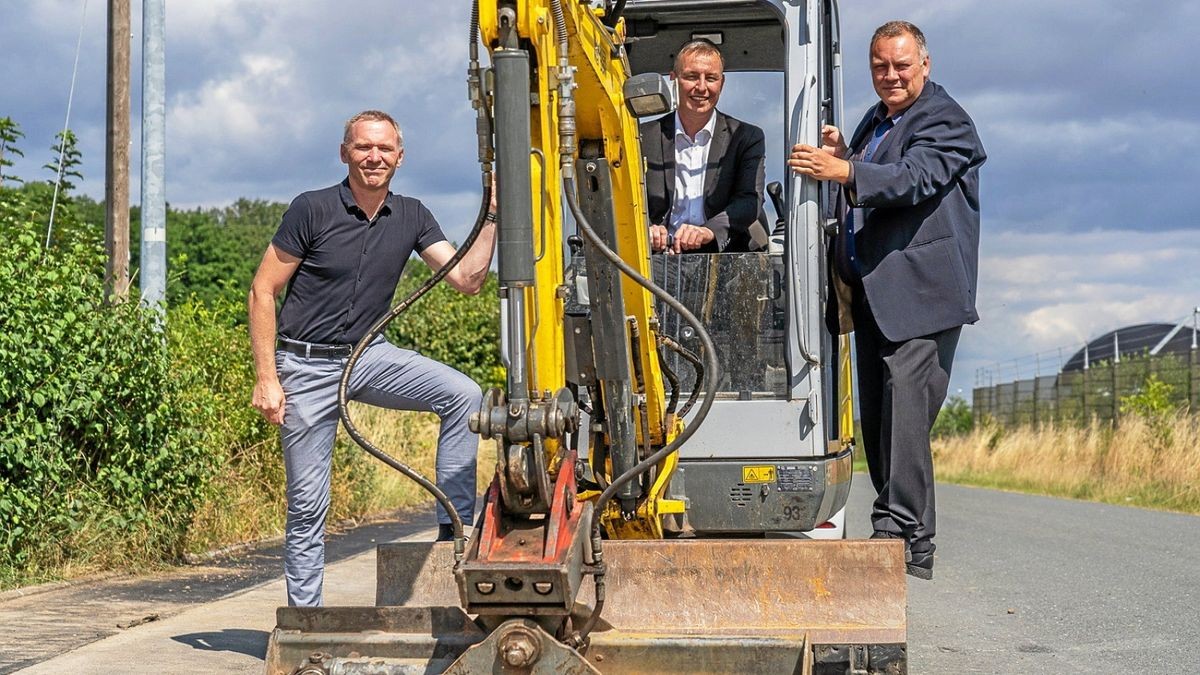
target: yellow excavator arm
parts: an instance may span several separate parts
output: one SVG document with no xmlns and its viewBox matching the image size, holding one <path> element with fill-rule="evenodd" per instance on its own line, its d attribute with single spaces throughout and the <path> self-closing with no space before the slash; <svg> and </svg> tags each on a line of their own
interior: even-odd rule
<svg viewBox="0 0 1200 675">
<path fill-rule="evenodd" d="M 490 47 L 494 74 L 490 96 L 496 110 L 497 165 L 501 232 L 500 279 L 508 325 L 519 324 L 507 344 L 510 363 L 507 395 L 492 394 L 497 406 L 505 407 L 527 395 L 535 404 L 569 387 L 594 403 L 588 420 L 601 430 L 589 433 L 594 489 L 581 491 L 580 499 L 597 501 L 602 487 L 676 438 L 683 426 L 668 413 L 658 352 L 658 326 L 653 295 L 631 279 L 650 277 L 643 169 L 636 118 L 627 107 L 624 87 L 630 75 L 624 48 L 624 22 L 605 25 L 603 11 L 587 3 L 544 0 L 482 1 L 478 5 L 479 32 L 484 44 Z M 598 516 L 606 535 L 621 538 L 661 538 L 663 514 L 683 512 L 683 503 L 664 496 L 677 456 L 669 453 L 648 472 L 650 480 L 631 481 Z M 570 252 L 564 247 L 569 219 L 589 221 L 607 248 L 633 270 L 634 277 L 607 272 L 610 266 L 583 237 Z M 551 472 L 560 467 L 564 437 L 542 440 Z M 500 479 L 505 481 L 513 439 L 500 436 Z M 567 274 L 573 253 L 590 263 L 591 276 Z M 567 305 L 580 306 L 590 321 L 570 321 Z M 593 344 L 566 334 L 594 327 Z M 576 280 L 578 287 L 566 286 L 564 279 Z"/>
</svg>

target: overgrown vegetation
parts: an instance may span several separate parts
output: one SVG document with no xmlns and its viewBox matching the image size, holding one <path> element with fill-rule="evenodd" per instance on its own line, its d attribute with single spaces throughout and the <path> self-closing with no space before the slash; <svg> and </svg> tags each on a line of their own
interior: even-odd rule
<svg viewBox="0 0 1200 675">
<path fill-rule="evenodd" d="M 938 480 L 1200 514 L 1200 421 L 1178 404 L 1170 386 L 1151 374 L 1137 392 L 1122 398 L 1120 425 L 1094 418 L 1089 424 L 1053 423 L 1006 428 L 988 421 L 964 436 L 947 436 L 934 441 L 934 465 Z"/>
<path fill-rule="evenodd" d="M 954 395 L 949 397 L 940 410 L 931 431 L 931 435 L 935 438 L 962 435 L 970 432 L 973 427 L 973 417 L 971 407 L 964 398 Z"/>
<path fill-rule="evenodd" d="M 0 589 L 102 569 L 141 568 L 174 562 L 183 555 L 279 533 L 284 516 L 284 475 L 276 432 L 248 404 L 254 376 L 246 337 L 244 297 L 251 276 L 285 205 L 245 199 L 225 208 L 168 211 L 171 265 L 166 322 L 136 304 L 104 301 L 103 205 L 72 194 L 69 185 L 62 185 L 48 248 L 46 242 L 53 182 L 22 179 L 11 173 L 11 157 L 23 155 L 16 144 L 23 136 L 15 122 L 3 117 L 0 123 L 0 258 Z M 488 382 L 495 379 L 495 304 L 494 279 L 489 291 L 463 302 L 457 293 L 438 301 L 437 314 L 461 313 L 442 325 L 414 318 L 432 312 L 430 304 L 413 311 L 413 321 L 396 333 L 411 344 Z M 332 523 L 427 500 L 416 487 L 340 438 L 335 449 Z M 368 437 L 427 472 L 431 471 L 436 435 L 436 416 L 355 408 Z M 79 178 L 79 157 L 67 133 L 62 174 Z M 133 209 L 133 263 L 137 262 L 137 209 Z M 472 332 L 462 341 L 452 337 L 464 327 Z M 58 175 L 57 153 L 48 173 Z"/>
<path fill-rule="evenodd" d="M 193 410 L 176 399 L 178 373 L 151 314 L 134 304 L 106 304 L 102 282 L 103 252 L 85 237 L 44 250 L 42 229 L 46 214 L 40 186 L 28 185 L 18 191 L 3 190 L 0 200 L 0 233 L 7 244 L 0 249 L 0 404 L 0 543 L 1 578 L 6 581 L 20 574 L 36 578 L 41 570 L 104 559 L 102 565 L 138 557 L 140 551 L 174 552 L 200 499 L 213 460 L 197 437 L 205 420 L 193 420 Z M 72 212 L 68 203 L 58 214 L 66 232 L 72 230 Z"/>
</svg>

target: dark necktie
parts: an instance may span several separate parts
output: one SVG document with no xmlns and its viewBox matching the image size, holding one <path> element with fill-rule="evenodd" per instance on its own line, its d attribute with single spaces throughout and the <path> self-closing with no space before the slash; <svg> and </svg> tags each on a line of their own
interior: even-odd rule
<svg viewBox="0 0 1200 675">
<path fill-rule="evenodd" d="M 861 271 L 858 264 L 855 248 L 855 238 L 854 207 L 849 207 L 846 212 L 842 227 L 839 232 L 839 244 L 836 256 L 838 271 L 843 280 L 850 282 L 856 282 L 861 280 Z M 867 162 L 871 161 L 881 142 L 894 125 L 894 121 L 890 117 L 877 124 L 866 147 L 859 157 L 860 161 Z"/>
</svg>

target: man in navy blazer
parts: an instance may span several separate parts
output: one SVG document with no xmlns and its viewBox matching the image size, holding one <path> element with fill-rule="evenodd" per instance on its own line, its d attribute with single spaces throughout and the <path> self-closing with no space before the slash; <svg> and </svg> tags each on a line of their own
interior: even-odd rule
<svg viewBox="0 0 1200 675">
<path fill-rule="evenodd" d="M 765 143 L 763 130 L 717 111 L 716 107 L 724 83 L 723 58 L 715 45 L 700 38 L 680 47 L 671 76 L 678 86 L 679 100 L 677 112 L 640 125 L 642 148 L 647 164 L 646 187 L 652 251 L 674 253 L 699 252 L 738 252 L 763 247 L 766 242 L 766 219 L 762 208 L 765 171 Z"/>
<path fill-rule="evenodd" d="M 934 485 L 929 433 L 947 393 L 952 362 L 962 325 L 977 322 L 976 300 L 979 230 L 979 168 L 987 158 L 970 116 L 938 85 L 928 80 L 930 61 L 923 33 L 911 23 L 894 20 L 875 30 L 869 55 L 874 87 L 881 100 L 866 113 L 847 145 L 836 127 L 824 127 L 821 147 L 795 145 L 787 163 L 799 174 L 840 183 L 838 210 L 842 223 L 830 246 L 830 291 L 826 317 L 831 333 L 854 331 L 863 442 L 873 484 L 878 494 L 872 511 L 873 538 L 904 538 L 908 573 L 923 579 L 932 578 L 935 525 Z"/>
</svg>

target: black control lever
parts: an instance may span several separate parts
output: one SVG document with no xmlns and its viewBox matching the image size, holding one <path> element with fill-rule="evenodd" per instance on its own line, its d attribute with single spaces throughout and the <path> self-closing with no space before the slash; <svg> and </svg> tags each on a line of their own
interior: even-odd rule
<svg viewBox="0 0 1200 675">
<path fill-rule="evenodd" d="M 772 232 L 772 236 L 781 235 L 784 231 L 787 219 L 783 199 L 783 185 L 778 181 L 774 181 L 767 185 L 766 190 L 770 198 L 777 216 L 774 228 Z"/>
</svg>

